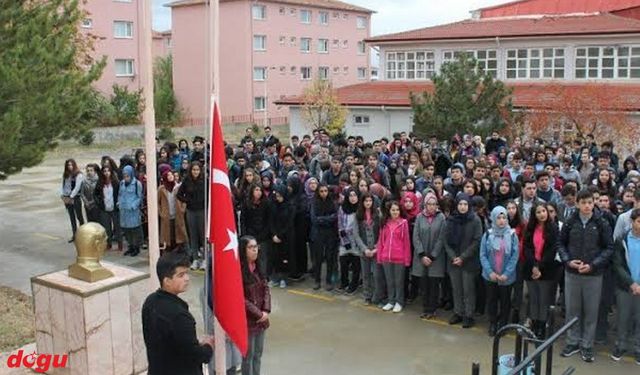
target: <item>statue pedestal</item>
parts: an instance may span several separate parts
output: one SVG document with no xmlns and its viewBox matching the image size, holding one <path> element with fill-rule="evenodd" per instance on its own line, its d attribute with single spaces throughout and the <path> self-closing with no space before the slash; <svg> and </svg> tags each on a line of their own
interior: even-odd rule
<svg viewBox="0 0 640 375">
<path fill-rule="evenodd" d="M 87 375 L 102 374 L 127 375 L 140 373 L 147 370 L 146 352 L 142 332 L 141 309 L 146 297 L 150 292 L 149 274 L 107 262 L 102 262 L 103 266 L 113 272 L 114 277 L 91 283 L 69 277 L 67 269 L 31 278 L 34 301 L 37 353 L 45 354 L 69 354 L 67 367 L 63 369 L 51 369 L 51 374 L 78 374 Z"/>
</svg>

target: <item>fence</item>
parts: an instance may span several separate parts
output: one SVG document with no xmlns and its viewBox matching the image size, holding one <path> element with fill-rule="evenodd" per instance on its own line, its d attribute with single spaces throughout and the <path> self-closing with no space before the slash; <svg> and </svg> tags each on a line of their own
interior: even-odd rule
<svg viewBox="0 0 640 375">
<path fill-rule="evenodd" d="M 233 125 L 240 124 L 264 126 L 268 125 L 270 126 L 289 125 L 289 119 L 287 116 L 273 117 L 267 117 L 251 114 L 246 114 L 244 115 L 238 115 L 222 116 L 222 125 Z M 207 120 L 206 118 L 186 118 L 178 125 L 181 127 L 185 127 L 204 126 Z"/>
</svg>

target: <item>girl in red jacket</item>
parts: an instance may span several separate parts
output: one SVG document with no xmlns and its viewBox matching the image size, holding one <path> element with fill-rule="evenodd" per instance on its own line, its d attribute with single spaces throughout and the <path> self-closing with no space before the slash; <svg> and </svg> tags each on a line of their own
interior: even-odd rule
<svg viewBox="0 0 640 375">
<path fill-rule="evenodd" d="M 405 268 L 411 264 L 411 256 L 409 226 L 408 221 L 400 216 L 401 212 L 400 204 L 396 201 L 392 201 L 385 206 L 384 215 L 381 225 L 381 229 L 377 246 L 377 262 L 382 265 L 387 288 L 388 298 L 387 304 L 383 308 L 384 311 L 388 311 L 393 310 L 394 314 L 402 311 L 404 303 L 404 290 Z"/>
</svg>

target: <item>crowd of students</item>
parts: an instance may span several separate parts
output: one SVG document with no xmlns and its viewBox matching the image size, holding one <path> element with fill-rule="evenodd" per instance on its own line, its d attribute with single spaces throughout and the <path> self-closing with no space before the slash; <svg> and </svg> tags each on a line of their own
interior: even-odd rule
<svg viewBox="0 0 640 375">
<path fill-rule="evenodd" d="M 361 289 L 364 302 L 397 313 L 420 297 L 424 319 L 433 319 L 440 311 L 454 310 L 449 322 L 472 328 L 478 315 L 487 314 L 490 335 L 509 322 L 527 322 L 535 333 L 543 337 L 550 305 L 561 305 L 568 321 L 576 315 L 581 321 L 568 332 L 563 357 L 579 353 L 585 362 L 594 361 L 593 343 L 606 341 L 610 311 L 617 314 L 616 340 L 610 357 L 617 361 L 628 351 L 640 365 L 640 173 L 637 162 L 640 151 L 624 159 L 622 165 L 609 140 L 598 146 L 592 136 L 571 142 L 516 138 L 508 142 L 495 132 L 487 140 L 469 135 L 445 141 L 432 137 L 424 140 L 404 132 L 369 143 L 356 135 L 332 140 L 322 129 L 281 143 L 266 126 L 264 138 L 256 140 L 250 127 L 238 144 L 226 144 L 229 173 L 240 235 L 253 237 L 260 248 L 255 274 L 282 288 L 311 276 L 314 289 L 354 295 Z M 113 241 L 122 250 L 121 228 L 127 240 L 129 255 L 137 255 L 144 237 L 146 168 L 144 153 L 138 152 L 132 157 L 123 157 L 118 168 L 110 157 L 104 157 L 101 165 L 89 164 L 83 177 L 72 159 L 65 164 L 62 195 L 75 232 L 75 220 L 82 218 L 81 197 L 88 219 L 101 220 Z M 191 255 L 191 269 L 204 268 L 202 257 L 205 188 L 204 163 L 205 140 L 196 136 L 190 150 L 187 140 L 165 144 L 158 151 L 161 247 L 166 250 L 183 249 Z"/>
</svg>

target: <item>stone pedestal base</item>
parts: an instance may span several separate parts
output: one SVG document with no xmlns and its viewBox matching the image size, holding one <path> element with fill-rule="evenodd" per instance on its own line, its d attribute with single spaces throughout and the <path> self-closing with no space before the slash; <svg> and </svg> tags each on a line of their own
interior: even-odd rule
<svg viewBox="0 0 640 375">
<path fill-rule="evenodd" d="M 37 352 L 44 354 L 69 354 L 68 363 L 66 369 L 54 369 L 49 373 L 56 374 L 100 375 L 106 374 L 123 375 L 137 374 L 147 370 L 147 360 L 142 331 L 141 312 L 142 304 L 150 291 L 149 274 L 103 261 L 103 266 L 113 272 L 114 277 L 92 283 L 70 278 L 67 269 L 31 278 L 34 301 Z"/>
</svg>

